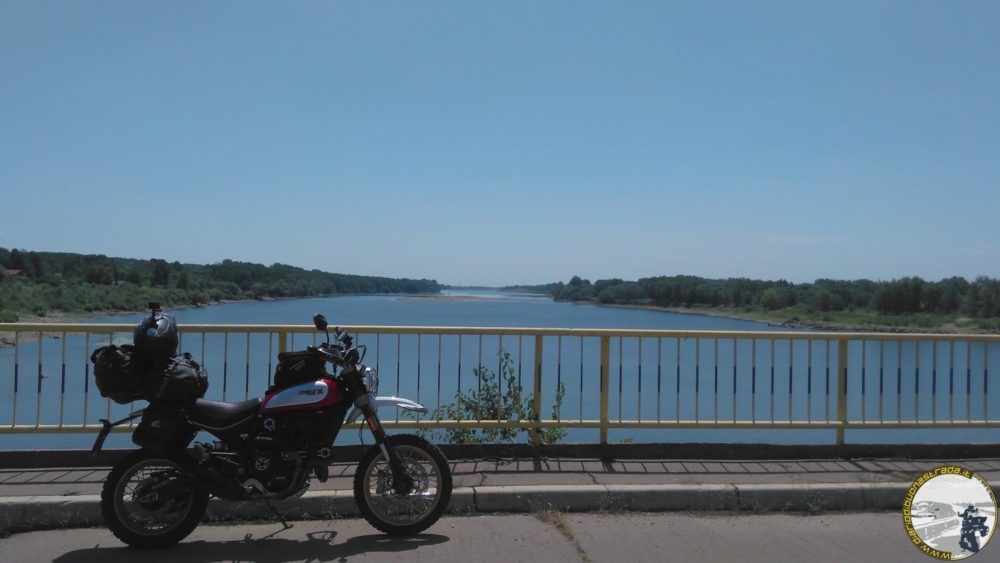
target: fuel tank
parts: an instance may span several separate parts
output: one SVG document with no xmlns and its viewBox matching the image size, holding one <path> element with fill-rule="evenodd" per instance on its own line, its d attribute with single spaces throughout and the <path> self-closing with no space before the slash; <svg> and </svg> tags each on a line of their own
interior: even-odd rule
<svg viewBox="0 0 1000 563">
<path fill-rule="evenodd" d="M 335 380 L 327 378 L 323 378 L 318 380 L 275 390 L 265 395 L 262 402 L 261 412 L 265 414 L 271 413 L 321 409 L 335 405 L 343 401 L 346 397 Z"/>
</svg>

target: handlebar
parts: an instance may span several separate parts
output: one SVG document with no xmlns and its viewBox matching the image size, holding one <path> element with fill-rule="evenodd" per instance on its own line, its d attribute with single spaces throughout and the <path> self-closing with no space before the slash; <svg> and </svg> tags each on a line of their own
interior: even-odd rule
<svg viewBox="0 0 1000 563">
<path fill-rule="evenodd" d="M 337 340 L 348 345 L 331 345 L 325 342 L 319 346 L 308 346 L 307 350 L 315 352 L 321 355 L 328 361 L 337 365 L 342 365 L 359 363 L 363 357 L 366 350 L 365 346 L 354 347 L 350 345 L 352 338 L 345 334 Z M 359 348 L 363 351 L 359 353 Z"/>
<path fill-rule="evenodd" d="M 317 353 L 332 362 L 339 363 L 343 360 L 343 350 L 338 350 L 335 352 L 331 351 L 330 346 L 325 343 L 318 346 L 307 346 L 308 351 Z"/>
<path fill-rule="evenodd" d="M 342 331 L 338 325 L 334 330 L 335 341 L 331 346 L 327 320 L 324 315 L 317 313 L 313 318 L 316 328 L 325 332 L 327 337 L 327 342 L 322 344 L 318 347 L 310 346 L 306 350 L 315 351 L 321 355 L 328 361 L 337 365 L 360 363 L 363 359 L 366 352 L 366 346 L 353 346 L 353 339 L 346 331 Z"/>
</svg>

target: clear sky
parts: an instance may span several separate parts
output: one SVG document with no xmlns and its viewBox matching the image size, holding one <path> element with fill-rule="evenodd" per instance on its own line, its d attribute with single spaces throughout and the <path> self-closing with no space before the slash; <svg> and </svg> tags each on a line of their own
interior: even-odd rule
<svg viewBox="0 0 1000 563">
<path fill-rule="evenodd" d="M 360 274 L 438 279 L 442 283 L 491 285 L 661 275 L 803 280 L 1000 275 L 1000 1 L 679 1 L 131 2 L 39 2 L 0 0 L 0 247 L 203 263 L 232 259 Z"/>
</svg>

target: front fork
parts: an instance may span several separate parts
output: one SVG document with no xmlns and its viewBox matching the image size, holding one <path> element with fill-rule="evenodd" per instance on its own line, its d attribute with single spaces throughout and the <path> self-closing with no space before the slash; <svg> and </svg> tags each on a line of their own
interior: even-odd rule
<svg viewBox="0 0 1000 563">
<path fill-rule="evenodd" d="M 372 405 L 371 394 L 367 394 L 355 400 L 355 405 L 359 408 L 367 425 L 375 438 L 375 442 L 389 466 L 393 477 L 393 490 L 400 495 L 407 495 L 413 488 L 413 478 L 407 474 L 399 457 L 394 449 L 390 446 L 388 438 L 375 409 Z"/>
</svg>

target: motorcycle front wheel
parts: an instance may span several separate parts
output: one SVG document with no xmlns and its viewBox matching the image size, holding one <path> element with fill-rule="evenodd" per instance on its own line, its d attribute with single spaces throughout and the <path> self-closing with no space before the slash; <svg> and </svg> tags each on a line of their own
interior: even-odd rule
<svg viewBox="0 0 1000 563">
<path fill-rule="evenodd" d="M 101 497 L 101 510 L 107 526 L 117 538 L 130 546 L 144 548 L 157 548 L 169 546 L 182 540 L 198 526 L 207 508 L 209 493 L 189 486 L 177 486 L 179 480 L 185 480 L 187 475 L 178 458 L 182 453 L 155 454 L 142 449 L 127 456 L 114 466 L 104 484 Z"/>
<path fill-rule="evenodd" d="M 409 491 L 397 492 L 394 488 L 392 472 L 379 447 L 375 445 L 367 451 L 358 466 L 354 481 L 354 496 L 361 514 L 375 528 L 389 535 L 398 536 L 408 536 L 420 533 L 436 522 L 448 506 L 452 490 L 452 478 L 447 459 L 436 446 L 417 436 L 411 435 L 396 435 L 388 437 L 387 447 L 391 447 L 402 462 L 404 471 L 412 480 L 412 486 Z"/>
</svg>

